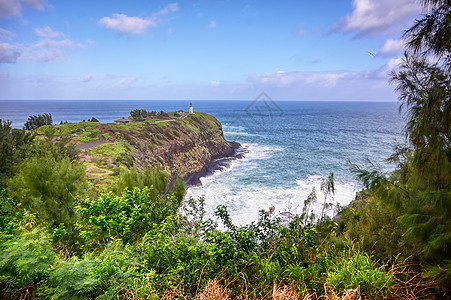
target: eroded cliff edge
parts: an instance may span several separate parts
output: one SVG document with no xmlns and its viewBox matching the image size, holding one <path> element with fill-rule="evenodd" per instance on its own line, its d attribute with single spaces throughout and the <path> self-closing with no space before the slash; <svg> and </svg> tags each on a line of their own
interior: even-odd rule
<svg viewBox="0 0 451 300">
<path fill-rule="evenodd" d="M 233 157 L 236 153 L 239 144 L 234 142 L 229 142 L 224 139 L 221 123 L 213 116 L 203 113 L 197 113 L 175 122 L 158 123 L 159 127 L 150 125 L 139 134 L 139 141 L 134 150 L 131 154 L 135 160 L 135 164 L 139 167 L 143 167 L 147 164 L 153 166 L 160 163 L 171 174 L 171 178 L 175 179 L 178 176 L 182 177 L 188 185 L 199 183 L 199 178 L 205 175 L 216 167 L 216 160 L 220 158 L 229 157 Z"/>
</svg>

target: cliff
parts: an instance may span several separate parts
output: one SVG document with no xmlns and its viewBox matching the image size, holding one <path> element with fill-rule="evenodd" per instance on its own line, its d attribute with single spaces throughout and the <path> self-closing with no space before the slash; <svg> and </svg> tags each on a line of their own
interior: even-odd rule
<svg viewBox="0 0 451 300">
<path fill-rule="evenodd" d="M 71 123 L 54 126 L 55 136 L 69 135 L 80 151 L 80 158 L 87 164 L 87 175 L 95 184 L 100 184 L 111 179 L 118 171 L 118 167 L 122 166 L 142 168 L 146 166 L 152 167 L 158 164 L 171 174 L 171 179 L 181 176 L 188 185 L 199 183 L 199 178 L 215 168 L 215 159 L 233 156 L 239 144 L 224 140 L 221 123 L 213 116 L 203 113 L 191 114 L 185 114 L 175 117 L 163 117 L 134 122 L 127 124 L 103 124 L 92 122 Z M 46 132 L 46 126 L 39 129 L 41 134 Z"/>
</svg>

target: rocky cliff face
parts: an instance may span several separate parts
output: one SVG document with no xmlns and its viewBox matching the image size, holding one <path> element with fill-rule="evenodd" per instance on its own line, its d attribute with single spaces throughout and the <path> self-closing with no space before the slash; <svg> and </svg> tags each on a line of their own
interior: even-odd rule
<svg viewBox="0 0 451 300">
<path fill-rule="evenodd" d="M 180 175 L 188 184 L 196 184 L 199 177 L 205 175 L 213 166 L 216 159 L 224 157 L 233 156 L 238 144 L 227 142 L 224 138 L 221 123 L 211 115 L 201 113 L 197 113 L 194 115 L 189 115 L 185 118 L 181 120 L 172 122 L 164 122 L 154 125 L 150 125 L 137 135 L 141 137 L 131 154 L 135 161 L 135 164 L 139 167 L 146 165 L 154 166 L 160 164 L 169 171 L 173 179 Z"/>
<path fill-rule="evenodd" d="M 78 134 L 73 140 L 81 151 L 81 159 L 87 163 L 87 173 L 94 183 L 100 184 L 115 174 L 115 168 L 123 164 L 141 169 L 147 166 L 153 167 L 158 164 L 170 173 L 171 179 L 175 180 L 178 176 L 182 177 L 188 185 L 199 183 L 199 178 L 209 172 L 214 167 L 216 159 L 226 157 L 233 156 L 239 144 L 231 142 L 227 142 L 224 138 L 221 124 L 217 119 L 210 115 L 202 113 L 185 114 L 180 117 L 166 117 L 158 119 L 138 121 L 127 124 L 73 124 L 78 129 L 70 129 Z M 93 141 L 85 142 L 92 138 Z M 62 131 L 65 127 L 58 129 Z"/>
</svg>

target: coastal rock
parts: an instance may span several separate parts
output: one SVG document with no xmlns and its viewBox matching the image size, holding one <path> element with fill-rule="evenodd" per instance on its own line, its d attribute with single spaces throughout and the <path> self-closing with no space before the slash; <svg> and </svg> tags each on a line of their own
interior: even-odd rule
<svg viewBox="0 0 451 300">
<path fill-rule="evenodd" d="M 171 185 L 179 176 L 189 185 L 195 185 L 200 184 L 200 178 L 219 169 L 227 168 L 231 160 L 243 157 L 244 150 L 239 143 L 226 141 L 223 135 L 222 126 L 218 120 L 212 116 L 204 113 L 196 113 L 177 116 L 162 116 L 153 119 L 149 118 L 124 124 L 98 124 L 85 122 L 55 126 L 58 133 L 67 132 L 71 133 L 78 132 L 85 127 L 89 129 L 83 136 L 72 137 L 72 141 L 80 152 L 80 159 L 86 163 L 88 177 L 96 184 L 100 184 L 118 174 L 117 167 L 123 165 L 128 167 L 135 166 L 138 170 L 159 165 L 170 174 L 170 181 Z"/>
<path fill-rule="evenodd" d="M 149 124 L 140 130 L 136 131 L 121 132 L 121 134 L 133 148 L 130 154 L 138 168 L 149 166 L 153 167 L 159 164 L 170 173 L 172 182 L 179 176 L 189 185 L 200 184 L 199 178 L 206 175 L 223 166 L 226 160 L 221 161 L 221 159 L 228 158 L 235 158 L 235 154 L 240 147 L 239 143 L 226 141 L 224 138 L 221 124 L 217 119 L 210 115 L 203 113 L 196 113 L 179 120 L 164 122 L 156 124 Z"/>
</svg>

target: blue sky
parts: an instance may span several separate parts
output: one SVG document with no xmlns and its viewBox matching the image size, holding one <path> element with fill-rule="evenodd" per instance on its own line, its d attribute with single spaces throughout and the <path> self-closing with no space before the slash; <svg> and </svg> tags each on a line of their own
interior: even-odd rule
<svg viewBox="0 0 451 300">
<path fill-rule="evenodd" d="M 402 56 L 402 30 L 408 28 L 421 12 L 421 8 L 412 0 L 239 1 L 224 0 L 176 1 L 115 1 L 0 0 L 0 99 L 167 99 L 252 100 L 263 91 L 278 100 L 333 101 L 396 101 L 394 87 L 388 83 L 389 72 L 394 69 Z"/>
</svg>

